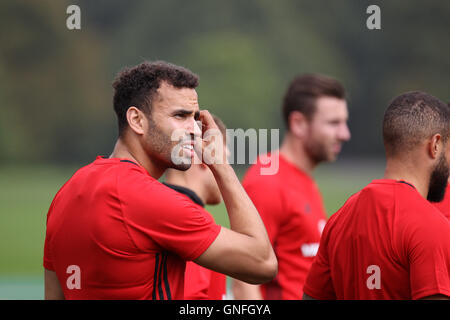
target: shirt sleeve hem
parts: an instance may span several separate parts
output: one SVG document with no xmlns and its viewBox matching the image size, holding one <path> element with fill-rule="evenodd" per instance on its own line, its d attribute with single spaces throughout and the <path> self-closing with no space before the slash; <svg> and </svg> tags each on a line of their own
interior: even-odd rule
<svg viewBox="0 0 450 320">
<path fill-rule="evenodd" d="M 450 290 L 445 288 L 433 288 L 429 289 L 421 290 L 412 294 L 412 298 L 413 300 L 417 300 L 425 297 L 440 294 L 445 295 L 449 297 L 450 297 Z"/>
<path fill-rule="evenodd" d="M 212 243 L 217 237 L 221 229 L 221 225 L 215 225 L 215 226 L 211 231 L 209 236 L 203 240 L 197 248 L 187 256 L 185 258 L 190 261 L 197 259 Z"/>
<path fill-rule="evenodd" d="M 326 297 L 319 295 L 321 294 L 315 294 L 318 292 L 315 292 L 309 287 L 304 286 L 303 291 L 304 293 L 314 299 L 319 300 L 335 300 L 335 298 L 333 297 Z"/>
<path fill-rule="evenodd" d="M 44 258 L 43 267 L 46 269 L 52 271 L 54 271 L 54 269 L 53 265 L 49 260 L 45 259 Z"/>
</svg>

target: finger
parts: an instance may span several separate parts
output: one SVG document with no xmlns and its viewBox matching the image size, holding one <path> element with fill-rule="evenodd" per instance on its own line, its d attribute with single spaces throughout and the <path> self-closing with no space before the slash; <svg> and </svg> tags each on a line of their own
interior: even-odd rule
<svg viewBox="0 0 450 320">
<path fill-rule="evenodd" d="M 201 111 L 200 112 L 199 118 L 202 122 L 203 126 L 203 132 L 211 128 L 213 128 L 217 127 L 214 120 L 212 116 L 209 112 L 208 110 L 203 110 Z"/>
<path fill-rule="evenodd" d="M 194 135 L 194 150 L 196 154 L 200 160 L 201 162 L 203 151 L 204 145 L 203 140 L 201 135 Z"/>
<path fill-rule="evenodd" d="M 203 125 L 201 121 L 200 120 L 196 120 L 194 126 L 194 138 L 199 137 L 201 137 L 203 133 Z"/>
</svg>

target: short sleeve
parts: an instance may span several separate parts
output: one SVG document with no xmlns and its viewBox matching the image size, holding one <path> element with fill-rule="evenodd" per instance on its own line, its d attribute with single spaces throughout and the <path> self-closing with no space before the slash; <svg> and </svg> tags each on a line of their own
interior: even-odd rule
<svg viewBox="0 0 450 320">
<path fill-rule="evenodd" d="M 43 265 L 45 269 L 49 270 L 54 271 L 54 267 L 53 265 L 51 252 L 50 247 L 50 240 L 48 236 L 46 236 L 44 246 L 44 250 Z"/>
<path fill-rule="evenodd" d="M 332 217 L 325 227 L 322 236 L 317 254 L 309 271 L 303 290 L 307 295 L 315 299 L 326 300 L 336 300 L 336 295 L 332 280 L 328 252 L 328 238 L 329 230 L 333 217 Z"/>
<path fill-rule="evenodd" d="M 47 214 L 47 225 L 44 246 L 43 265 L 45 269 L 49 270 L 54 271 L 53 260 L 51 248 L 51 232 L 48 227 L 48 221 L 54 206 L 55 201 L 58 194 L 57 194 L 53 200 L 50 206 L 49 210 Z"/>
<path fill-rule="evenodd" d="M 415 223 L 416 227 L 411 229 L 409 236 L 408 251 L 408 255 L 410 267 L 410 276 L 411 294 L 413 299 L 419 299 L 428 296 L 439 294 L 450 296 L 450 224 L 446 218 L 439 213 L 429 212 L 427 221 L 422 223 Z"/>
<path fill-rule="evenodd" d="M 176 254 L 185 260 L 195 260 L 209 247 L 219 234 L 221 227 L 215 223 L 213 218 L 206 210 L 192 202 L 187 197 L 151 178 L 142 174 L 128 174 L 121 177 L 124 181 L 118 185 L 118 193 L 121 207 L 124 217 L 124 221 L 131 238 L 138 248 L 145 251 L 155 250 L 155 244 L 164 249 Z M 125 186 L 134 186 L 126 189 Z"/>
</svg>

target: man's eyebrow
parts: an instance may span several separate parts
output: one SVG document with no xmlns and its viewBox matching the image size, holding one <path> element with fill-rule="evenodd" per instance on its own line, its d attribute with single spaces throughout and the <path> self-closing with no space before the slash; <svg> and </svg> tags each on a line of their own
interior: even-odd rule
<svg viewBox="0 0 450 320">
<path fill-rule="evenodd" d="M 189 115 L 193 113 L 193 111 L 191 110 L 181 109 L 177 109 L 172 112 L 172 114 L 183 115 Z"/>
</svg>

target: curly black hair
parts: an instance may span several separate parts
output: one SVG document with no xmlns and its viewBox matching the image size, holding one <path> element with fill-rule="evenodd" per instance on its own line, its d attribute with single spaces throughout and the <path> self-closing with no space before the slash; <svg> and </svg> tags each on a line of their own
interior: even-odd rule
<svg viewBox="0 0 450 320">
<path fill-rule="evenodd" d="M 115 112 L 118 120 L 119 136 L 123 134 L 124 130 L 128 125 L 126 117 L 126 113 L 129 107 L 134 106 L 150 115 L 154 95 L 160 86 L 163 80 L 177 88 L 196 88 L 198 85 L 199 77 L 186 68 L 163 61 L 156 61 L 152 62 L 146 61 L 131 68 L 125 68 L 118 73 L 113 83 L 114 93 L 113 103 Z"/>
</svg>

